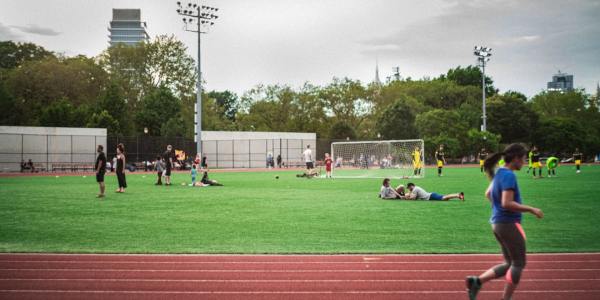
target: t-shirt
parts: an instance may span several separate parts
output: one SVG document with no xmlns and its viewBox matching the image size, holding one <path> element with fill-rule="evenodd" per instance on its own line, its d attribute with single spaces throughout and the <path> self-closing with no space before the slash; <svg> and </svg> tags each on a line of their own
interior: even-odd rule
<svg viewBox="0 0 600 300">
<path fill-rule="evenodd" d="M 380 190 L 380 192 L 379 196 L 384 199 L 392 199 L 396 198 L 396 195 L 391 187 L 382 186 Z"/>
<path fill-rule="evenodd" d="M 444 152 L 442 151 L 436 151 L 435 155 L 437 160 L 443 161 L 444 159 Z"/>
<path fill-rule="evenodd" d="M 312 153 L 311 149 L 306 149 L 303 153 L 303 155 L 305 162 L 312 162 Z"/>
<path fill-rule="evenodd" d="M 171 162 L 170 157 L 172 160 L 173 156 L 173 155 L 171 151 L 168 150 L 164 152 L 163 156 L 165 163 L 167 167 L 171 167 Z"/>
<path fill-rule="evenodd" d="M 479 154 L 479 158 L 480 160 L 484 160 L 486 159 L 488 154 L 486 153 L 488 152 L 480 152 Z"/>
<path fill-rule="evenodd" d="M 191 175 L 192 179 L 195 179 L 197 175 L 197 171 L 196 168 L 192 168 L 191 171 Z"/>
<path fill-rule="evenodd" d="M 100 152 L 96 160 L 95 164 L 95 168 L 97 171 L 99 166 L 100 167 L 99 170 L 101 172 L 105 172 L 106 168 L 106 157 L 104 153 L 105 152 Z"/>
<path fill-rule="evenodd" d="M 520 204 L 522 203 L 519 190 L 514 172 L 507 168 L 501 167 L 497 171 L 492 181 L 491 186 L 492 210 L 492 215 L 489 222 L 493 224 L 500 223 L 520 223 L 522 214 L 519 212 L 514 212 L 503 208 L 501 201 L 503 191 L 510 190 L 514 190 L 514 201 Z"/>
<path fill-rule="evenodd" d="M 421 159 L 421 152 L 416 150 L 414 152 L 413 150 L 412 157 L 413 155 L 413 160 L 417 163 L 419 163 Z"/>
<path fill-rule="evenodd" d="M 582 160 L 582 153 L 574 153 L 573 155 L 575 160 Z"/>
<path fill-rule="evenodd" d="M 412 191 L 411 194 L 411 196 L 416 196 L 415 199 L 422 200 L 429 200 L 431 193 L 426 192 L 425 190 L 417 186 L 415 186 Z"/>
</svg>

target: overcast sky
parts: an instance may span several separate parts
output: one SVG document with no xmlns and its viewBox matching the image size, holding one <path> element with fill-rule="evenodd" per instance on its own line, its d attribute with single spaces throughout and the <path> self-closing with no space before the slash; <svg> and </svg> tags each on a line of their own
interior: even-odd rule
<svg viewBox="0 0 600 300">
<path fill-rule="evenodd" d="M 259 84 L 286 84 L 297 88 L 307 81 L 321 85 L 329 83 L 333 77 L 349 77 L 366 83 L 374 80 L 376 59 L 378 59 L 381 80 L 391 75 L 393 66 L 398 66 L 403 77 L 421 78 L 425 76 L 435 77 L 458 65 L 476 64 L 472 51 L 474 45 L 493 47 L 493 56 L 486 70 L 501 91 L 516 90 L 531 96 L 544 89 L 554 73 L 560 70 L 574 75 L 575 86 L 594 93 L 600 77 L 600 0 L 463 0 L 250 0 L 206 0 L 201 4 L 219 7 L 219 18 L 210 32 L 202 37 L 202 71 L 208 89 L 224 90 L 228 89 L 240 94 Z M 0 40 L 27 41 L 70 56 L 80 54 L 95 56 L 108 46 L 108 24 L 112 16 L 112 8 L 140 8 L 150 35 L 174 34 L 187 45 L 192 56 L 196 57 L 196 39 L 194 34 L 183 31 L 181 19 L 175 12 L 177 0 L 0 0 Z"/>
</svg>

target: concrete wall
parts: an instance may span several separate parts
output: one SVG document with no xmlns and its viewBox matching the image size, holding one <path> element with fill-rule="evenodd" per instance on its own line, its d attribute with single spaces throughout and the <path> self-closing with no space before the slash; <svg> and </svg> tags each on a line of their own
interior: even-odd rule
<svg viewBox="0 0 600 300">
<path fill-rule="evenodd" d="M 311 149 L 316 153 L 316 133 L 269 132 L 238 132 L 216 131 L 203 131 L 202 136 L 204 153 L 207 155 L 207 161 L 210 166 L 221 168 L 265 168 L 267 153 L 272 153 L 274 158 L 281 154 L 283 162 L 287 165 L 303 165 L 301 154 L 307 145 L 311 145 Z"/>
<path fill-rule="evenodd" d="M 0 171 L 19 171 L 21 159 L 26 161 L 30 159 L 37 164 L 42 164 L 47 169 L 51 169 L 53 163 L 92 163 L 95 161 L 97 145 L 102 145 L 106 148 L 107 143 L 106 139 L 107 133 L 106 129 L 94 128 L 76 128 L 42 127 L 0 126 Z"/>
</svg>

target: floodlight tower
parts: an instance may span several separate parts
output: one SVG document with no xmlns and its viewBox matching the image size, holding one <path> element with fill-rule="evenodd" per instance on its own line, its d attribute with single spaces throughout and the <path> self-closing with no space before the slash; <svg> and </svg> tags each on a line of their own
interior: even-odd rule
<svg viewBox="0 0 600 300">
<path fill-rule="evenodd" d="M 482 70 L 482 93 L 483 97 L 482 104 L 482 115 L 483 123 L 481 129 L 482 132 L 485 132 L 487 128 L 486 115 L 486 97 L 485 74 L 485 68 L 486 64 L 490 59 L 492 49 L 487 47 L 475 46 L 474 49 L 474 55 L 477 56 L 478 64 Z"/>
<path fill-rule="evenodd" d="M 184 30 L 187 31 L 197 33 L 197 68 L 198 72 L 197 83 L 197 100 L 195 112 L 195 132 L 194 139 L 197 145 L 197 153 L 202 153 L 201 144 L 201 133 L 202 129 L 201 122 L 202 107 L 201 96 L 202 91 L 201 82 L 202 77 L 201 66 L 201 34 L 207 32 L 202 30 L 214 25 L 214 20 L 219 17 L 213 13 L 218 12 L 218 8 L 201 5 L 193 3 L 188 3 L 184 6 L 179 0 L 177 3 L 178 8 L 176 10 L 179 15 L 183 16 L 182 20 L 185 25 Z M 195 29 L 192 27 L 196 25 Z"/>
</svg>

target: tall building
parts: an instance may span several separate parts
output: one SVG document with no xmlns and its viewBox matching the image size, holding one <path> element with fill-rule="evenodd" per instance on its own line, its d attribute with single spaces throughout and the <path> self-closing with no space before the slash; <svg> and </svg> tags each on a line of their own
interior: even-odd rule
<svg viewBox="0 0 600 300">
<path fill-rule="evenodd" d="M 378 63 L 378 59 L 376 59 L 375 77 L 375 78 L 373 83 L 377 85 L 381 85 L 382 83 L 379 76 Z"/>
<path fill-rule="evenodd" d="M 109 42 L 111 46 L 120 43 L 128 45 L 134 45 L 140 42 L 145 42 L 149 40 L 149 36 L 146 31 L 147 23 L 141 21 L 141 9 L 113 9 L 113 17 L 110 23 L 110 27 L 108 29 L 110 33 L 109 38 L 110 38 Z"/>
<path fill-rule="evenodd" d="M 563 91 L 561 92 L 569 91 L 573 90 L 573 75 L 568 74 L 560 72 L 560 69 L 557 74 L 556 74 L 552 77 L 552 81 L 547 83 L 547 89 L 551 91 Z"/>
</svg>

